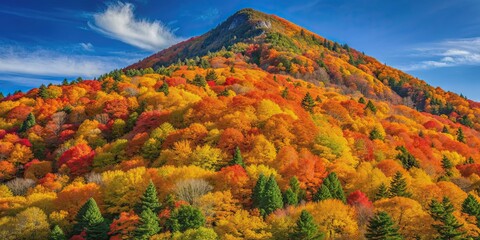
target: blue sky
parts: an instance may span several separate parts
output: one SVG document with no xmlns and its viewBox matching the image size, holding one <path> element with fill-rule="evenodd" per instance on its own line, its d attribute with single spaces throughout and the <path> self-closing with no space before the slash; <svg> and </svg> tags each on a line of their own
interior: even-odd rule
<svg viewBox="0 0 480 240">
<path fill-rule="evenodd" d="M 275 1 L 271 0 L 255 1 L 234 0 L 222 1 L 184 1 L 180 4 L 173 1 L 140 0 L 127 2 L 86 0 L 70 1 L 53 0 L 47 1 L 17 0 L 0 2 L 0 91 L 6 93 L 19 89 L 26 90 L 44 83 L 57 83 L 65 78 L 74 79 L 78 77 L 92 78 L 114 69 L 126 66 L 184 39 L 206 32 L 240 9 L 248 7 L 280 16 L 332 40 L 343 43 L 374 57 L 387 64 L 401 69 L 436 86 L 465 95 L 472 99 L 480 100 L 480 4 L 479 0 L 423 0 L 415 1 L 399 0 L 395 1 L 373 0 L 329 0 L 295 1 Z"/>
</svg>

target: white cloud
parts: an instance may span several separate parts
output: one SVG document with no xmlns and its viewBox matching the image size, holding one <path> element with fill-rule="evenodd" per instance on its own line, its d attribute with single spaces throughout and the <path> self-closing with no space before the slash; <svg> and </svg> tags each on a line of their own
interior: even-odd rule
<svg viewBox="0 0 480 240">
<path fill-rule="evenodd" d="M 89 27 L 111 38 L 116 39 L 142 49 L 152 51 L 158 51 L 182 40 L 178 37 L 174 35 L 172 31 L 161 22 L 157 20 L 152 22 L 142 19 L 136 19 L 134 12 L 134 6 L 129 3 L 118 2 L 118 3 L 108 5 L 107 9 L 103 12 L 95 13 L 93 16 L 93 23 L 89 22 Z"/>
<path fill-rule="evenodd" d="M 135 61 L 123 58 L 85 55 L 78 55 L 51 50 L 28 49 L 15 46 L 0 46 L 0 73 L 5 74 L 26 74 L 34 76 L 64 77 L 69 76 L 95 77 L 112 70 L 116 68 L 121 68 Z"/>
<path fill-rule="evenodd" d="M 436 43 L 432 43 L 427 47 L 425 47 L 414 49 L 414 54 L 411 56 L 419 57 L 426 59 L 414 64 L 401 68 L 404 70 L 417 70 L 444 67 L 448 67 L 468 65 L 473 65 L 480 66 L 480 37 L 475 38 L 468 38 L 448 40 Z"/>
<path fill-rule="evenodd" d="M 94 51 L 94 48 L 92 44 L 90 43 L 80 43 L 80 45 L 85 51 L 89 51 L 90 52 Z"/>
</svg>

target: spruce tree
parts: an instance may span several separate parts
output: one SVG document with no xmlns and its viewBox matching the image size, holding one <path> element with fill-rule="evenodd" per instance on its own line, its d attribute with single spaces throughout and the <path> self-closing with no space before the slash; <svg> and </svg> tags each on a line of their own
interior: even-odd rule
<svg viewBox="0 0 480 240">
<path fill-rule="evenodd" d="M 218 77 L 216 73 L 213 69 L 209 69 L 211 70 L 208 70 L 205 78 L 207 79 L 205 80 L 217 80 Z"/>
<path fill-rule="evenodd" d="M 293 206 L 298 204 L 298 197 L 296 193 L 290 188 L 289 188 L 285 191 L 284 196 L 284 200 L 285 205 L 288 205 Z"/>
<path fill-rule="evenodd" d="M 460 229 L 463 225 L 459 223 L 453 214 L 454 208 L 450 201 L 447 197 L 444 197 L 441 203 L 434 199 L 433 199 L 429 205 L 430 210 L 430 214 L 433 219 L 439 223 L 432 224 L 432 227 L 436 229 L 436 230 L 439 235 L 438 239 L 446 239 L 444 240 L 453 239 L 461 239 L 464 234 Z"/>
<path fill-rule="evenodd" d="M 282 98 L 287 99 L 288 97 L 289 91 L 288 87 L 285 87 L 285 88 L 282 92 L 281 94 Z"/>
<path fill-rule="evenodd" d="M 402 172 L 397 171 L 394 176 L 391 182 L 389 190 L 390 196 L 391 197 L 411 197 L 411 193 L 407 191 L 407 184 L 401 173 Z"/>
<path fill-rule="evenodd" d="M 462 128 L 458 128 L 457 133 L 457 141 L 464 143 L 465 143 L 465 138 Z"/>
<path fill-rule="evenodd" d="M 157 196 L 157 192 L 155 186 L 151 180 L 150 182 L 142 196 L 140 198 L 140 203 L 137 205 L 136 210 L 139 213 L 143 212 L 144 210 L 149 209 L 153 212 L 156 213 L 158 212 L 160 208 L 160 204 Z"/>
<path fill-rule="evenodd" d="M 107 233 L 109 228 L 104 219 L 94 199 L 90 198 L 80 209 L 77 214 L 75 218 L 76 224 L 74 225 L 73 232 L 74 235 L 80 234 L 84 230 L 86 233 L 86 239 L 88 240 L 92 239 L 92 240 L 108 239 Z"/>
<path fill-rule="evenodd" d="M 35 115 L 34 117 L 33 113 L 30 113 L 20 127 L 19 132 L 25 132 L 36 124 Z"/>
<path fill-rule="evenodd" d="M 462 212 L 472 216 L 478 216 L 480 213 L 480 204 L 474 196 L 470 194 L 468 194 L 467 198 L 463 201 L 462 206 Z"/>
<path fill-rule="evenodd" d="M 158 90 L 158 92 L 162 92 L 166 95 L 164 96 L 168 96 L 169 92 L 169 86 L 167 82 L 165 80 L 164 82 L 160 87 Z"/>
<path fill-rule="evenodd" d="M 383 183 L 381 183 L 377 192 L 374 199 L 377 200 L 383 199 L 384 198 L 388 198 L 389 196 L 389 192 L 387 186 Z"/>
<path fill-rule="evenodd" d="M 168 229 L 173 232 L 177 232 L 178 231 L 183 232 L 189 229 L 196 229 L 205 225 L 205 218 L 200 210 L 190 205 L 184 205 L 172 212 L 170 218 L 168 219 L 166 224 Z"/>
<path fill-rule="evenodd" d="M 298 202 L 304 198 L 305 196 L 305 192 L 304 190 L 300 188 L 300 182 L 299 182 L 297 177 L 295 176 L 291 178 L 289 182 L 289 185 L 292 190 L 297 196 Z"/>
<path fill-rule="evenodd" d="M 196 74 L 192 82 L 192 84 L 193 84 L 200 87 L 205 87 L 207 85 L 207 81 L 204 79 L 206 78 L 201 75 L 197 74 Z"/>
<path fill-rule="evenodd" d="M 371 240 L 399 240 L 404 238 L 398 233 L 398 229 L 391 218 L 386 212 L 380 211 L 373 216 L 369 221 L 367 227 L 367 231 L 365 234 L 366 239 Z"/>
<path fill-rule="evenodd" d="M 56 224 L 50 233 L 49 240 L 65 240 L 67 239 L 62 229 L 57 225 Z"/>
<path fill-rule="evenodd" d="M 466 164 L 472 164 L 476 162 L 474 160 L 471 156 L 467 159 Z"/>
<path fill-rule="evenodd" d="M 396 158 L 401 161 L 403 166 L 406 170 L 410 170 L 412 167 L 416 167 L 419 168 L 419 164 L 415 157 L 410 153 L 407 150 L 404 146 L 399 146 L 395 149 L 401 152 L 398 154 L 397 154 Z"/>
<path fill-rule="evenodd" d="M 316 201 L 320 201 L 333 198 L 332 197 L 332 193 L 331 195 L 329 188 L 328 190 L 328 187 L 323 184 L 322 184 L 320 188 L 317 192 L 313 197 L 313 200 Z"/>
<path fill-rule="evenodd" d="M 358 103 L 363 104 L 367 103 L 366 102 L 364 98 L 362 97 L 360 97 L 358 101 Z"/>
<path fill-rule="evenodd" d="M 368 109 L 374 113 L 378 112 L 377 111 L 377 108 L 376 107 L 373 103 L 373 102 L 369 100 L 365 108 L 366 109 Z"/>
<path fill-rule="evenodd" d="M 305 240 L 318 240 L 323 239 L 323 234 L 319 233 L 318 228 L 318 227 L 315 223 L 313 217 L 308 211 L 304 210 L 302 210 L 302 211 L 299 218 L 296 223 L 296 225 L 293 231 L 290 235 L 291 240 L 292 239 Z"/>
<path fill-rule="evenodd" d="M 325 184 L 328 188 L 329 189 L 332 196 L 332 198 L 338 199 L 345 203 L 346 202 L 346 198 L 344 193 L 343 188 L 335 172 L 331 172 L 333 173 L 330 173 L 324 181 L 325 181 Z"/>
<path fill-rule="evenodd" d="M 376 127 L 370 132 L 369 136 L 370 140 L 374 140 L 376 139 L 383 140 L 384 138 L 381 134 L 379 130 Z"/>
<path fill-rule="evenodd" d="M 313 112 L 313 108 L 314 108 L 316 104 L 315 103 L 309 92 L 307 92 L 301 103 L 302 107 L 307 111 L 311 113 Z"/>
<path fill-rule="evenodd" d="M 151 236 L 154 235 L 160 231 L 159 220 L 157 214 L 156 214 L 149 208 L 147 208 L 141 212 L 140 217 L 139 225 L 138 226 L 134 232 L 135 239 L 150 239 Z"/>
<path fill-rule="evenodd" d="M 44 99 L 48 98 L 47 88 L 43 83 L 39 88 L 38 94 L 37 94 L 40 98 Z"/>
<path fill-rule="evenodd" d="M 269 177 L 269 178 L 265 185 L 265 187 L 261 198 L 260 205 L 260 210 L 262 214 L 262 215 L 266 216 L 278 209 L 283 207 L 283 203 L 282 194 L 273 174 Z"/>
<path fill-rule="evenodd" d="M 260 208 L 260 204 L 263 194 L 267 180 L 267 178 L 261 172 L 252 193 L 252 199 L 253 207 L 256 208 Z"/>
<path fill-rule="evenodd" d="M 447 127 L 445 126 L 443 126 L 442 133 L 449 133 L 449 131 Z"/>
<path fill-rule="evenodd" d="M 443 156 L 441 164 L 442 164 L 442 168 L 444 169 L 446 175 L 448 176 L 452 176 L 452 174 L 451 170 L 453 166 L 452 162 L 445 156 Z"/>
<path fill-rule="evenodd" d="M 234 151 L 233 157 L 231 161 L 230 160 L 230 165 L 239 165 L 245 168 L 245 166 L 242 155 L 241 154 L 240 148 L 237 146 Z"/>
</svg>

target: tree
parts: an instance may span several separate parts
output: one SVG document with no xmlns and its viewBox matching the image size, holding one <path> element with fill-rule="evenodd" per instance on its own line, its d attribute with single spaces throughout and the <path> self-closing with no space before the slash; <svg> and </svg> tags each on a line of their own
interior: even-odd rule
<svg viewBox="0 0 480 240">
<path fill-rule="evenodd" d="M 396 155 L 396 158 L 401 161 L 403 166 L 406 170 L 410 170 L 412 167 L 416 167 L 418 168 L 420 167 L 418 162 L 414 156 L 410 153 L 407 150 L 404 146 L 400 146 L 396 147 L 396 150 L 400 151 L 400 153 Z"/>
<path fill-rule="evenodd" d="M 315 224 L 313 216 L 306 210 L 302 210 L 302 211 L 299 218 L 296 223 L 296 225 L 293 231 L 290 235 L 291 239 L 310 240 L 316 240 L 323 239 L 323 234 L 319 233 L 318 230 L 318 226 Z"/>
<path fill-rule="evenodd" d="M 158 158 L 160 154 L 160 150 L 162 142 L 159 140 L 153 138 L 149 138 L 142 146 L 141 151 L 141 153 L 144 158 L 149 160 L 152 161 Z"/>
<path fill-rule="evenodd" d="M 137 207 L 137 212 L 142 212 L 147 209 L 153 210 L 151 211 L 155 213 L 157 213 L 158 212 L 160 208 L 160 204 L 157 196 L 157 192 L 155 186 L 151 180 L 150 182 L 146 189 L 144 193 L 140 198 L 140 202 Z"/>
<path fill-rule="evenodd" d="M 446 175 L 448 176 L 452 176 L 452 174 L 451 170 L 453 166 L 453 163 L 445 156 L 442 157 L 442 161 L 441 163 Z"/>
<path fill-rule="evenodd" d="M 75 223 L 73 230 L 73 234 L 75 235 L 79 234 L 84 231 L 86 232 L 86 239 L 88 240 L 93 239 L 91 240 L 100 239 L 108 239 L 107 233 L 108 231 L 108 226 L 105 221 L 94 199 L 90 198 L 80 209 L 77 214 L 75 218 L 76 225 Z"/>
<path fill-rule="evenodd" d="M 382 184 L 380 185 L 374 199 L 377 200 L 383 199 L 384 198 L 388 198 L 389 196 L 389 191 L 387 187 L 384 183 L 380 183 Z"/>
<path fill-rule="evenodd" d="M 285 88 L 281 93 L 282 98 L 287 99 L 288 97 L 289 91 L 288 87 L 285 87 Z"/>
<path fill-rule="evenodd" d="M 370 110 L 371 112 L 375 113 L 377 112 L 377 108 L 376 107 L 371 100 L 369 100 L 365 108 L 366 109 Z"/>
<path fill-rule="evenodd" d="M 197 74 L 196 74 L 192 82 L 192 84 L 193 84 L 200 87 L 205 87 L 207 85 L 207 81 L 204 79 L 206 78 L 201 75 Z"/>
<path fill-rule="evenodd" d="M 268 215 L 278 209 L 283 207 L 282 193 L 277 183 L 273 174 L 269 176 L 269 178 L 265 185 L 265 188 L 262 195 L 260 203 L 260 208 L 261 214 L 265 216 Z"/>
<path fill-rule="evenodd" d="M 211 69 L 207 71 L 206 76 L 207 77 L 205 77 L 207 81 L 216 80 L 217 80 L 218 77 L 216 73 L 213 69 Z"/>
<path fill-rule="evenodd" d="M 389 215 L 385 211 L 380 211 L 375 214 L 369 221 L 367 227 L 367 232 L 365 233 L 365 237 L 370 240 L 399 240 L 404 238 L 398 233 L 398 227 L 396 227 L 393 221 Z"/>
<path fill-rule="evenodd" d="M 474 196 L 470 194 L 468 194 L 467 198 L 463 201 L 462 206 L 462 212 L 463 212 L 472 216 L 479 216 L 480 212 L 480 204 Z"/>
<path fill-rule="evenodd" d="M 148 239 L 153 235 L 157 233 L 161 230 L 159 224 L 159 220 L 157 214 L 156 214 L 149 208 L 146 209 L 141 212 L 140 216 L 140 220 L 139 225 L 135 231 L 134 233 L 135 237 L 135 239 Z"/>
<path fill-rule="evenodd" d="M 379 130 L 375 127 L 369 134 L 369 136 L 370 140 L 374 140 L 376 139 L 383 140 L 384 138 L 381 134 Z"/>
<path fill-rule="evenodd" d="M 245 168 L 245 164 L 243 160 L 243 158 L 241 154 L 240 148 L 237 146 L 235 149 L 233 156 L 233 158 L 230 162 L 230 165 L 239 165 Z"/>
<path fill-rule="evenodd" d="M 166 95 L 164 96 L 168 96 L 169 92 L 169 86 L 167 82 L 165 80 L 163 83 L 157 91 L 160 92 L 162 92 Z"/>
<path fill-rule="evenodd" d="M 293 206 L 298 204 L 298 197 L 296 193 L 291 189 L 293 188 L 289 188 L 285 191 L 284 196 L 284 200 L 285 205 L 291 205 Z"/>
<path fill-rule="evenodd" d="M 312 97 L 309 92 L 307 92 L 301 103 L 302 107 L 307 111 L 311 113 L 313 112 L 313 109 L 315 106 L 316 105 L 314 99 Z"/>
<path fill-rule="evenodd" d="M 20 127 L 19 132 L 25 132 L 36 124 L 35 115 L 34 117 L 33 113 L 30 113 Z"/>
<path fill-rule="evenodd" d="M 341 184 L 335 172 L 332 172 L 325 178 L 322 184 L 317 192 L 314 197 L 314 201 L 319 201 L 329 199 L 329 198 L 338 199 L 345 203 L 346 202 L 346 198 Z"/>
<path fill-rule="evenodd" d="M 183 232 L 189 229 L 197 229 L 205 225 L 205 218 L 200 210 L 190 205 L 183 205 L 179 208 L 174 210 L 171 215 L 166 224 L 170 231 L 175 232 L 179 231 Z"/>
<path fill-rule="evenodd" d="M 439 202 L 434 198 L 429 205 L 430 210 L 430 214 L 433 219 L 440 223 L 436 223 L 432 224 L 432 225 L 436 230 L 439 235 L 438 239 L 446 240 L 451 239 L 461 239 L 464 233 L 459 229 L 464 225 L 459 223 L 453 214 L 454 208 L 452 204 L 448 198 L 444 197 L 442 201 L 443 202 Z"/>
<path fill-rule="evenodd" d="M 320 188 L 314 196 L 313 199 L 315 201 L 320 201 L 333 198 L 332 197 L 332 193 L 331 195 L 329 188 L 328 190 L 328 187 L 323 184 L 322 184 Z"/>
<path fill-rule="evenodd" d="M 360 97 L 358 101 L 358 103 L 363 104 L 367 103 L 366 102 L 364 98 L 362 97 Z"/>
<path fill-rule="evenodd" d="M 62 229 L 57 225 L 56 224 L 50 233 L 49 240 L 65 240 L 67 239 Z"/>
<path fill-rule="evenodd" d="M 402 172 L 397 171 L 394 176 L 392 180 L 390 185 L 389 192 L 390 197 L 397 197 L 395 196 L 402 197 L 411 197 L 411 193 L 407 191 L 407 184 L 401 173 Z"/>
<path fill-rule="evenodd" d="M 456 135 L 457 137 L 457 141 L 464 143 L 465 143 L 465 138 L 462 128 L 460 128 L 462 127 L 458 128 Z"/>
<path fill-rule="evenodd" d="M 260 203 L 263 196 L 264 191 L 267 180 L 267 179 L 262 172 L 259 176 L 255 186 L 252 193 L 252 199 L 253 207 L 256 208 L 260 208 Z"/>
</svg>

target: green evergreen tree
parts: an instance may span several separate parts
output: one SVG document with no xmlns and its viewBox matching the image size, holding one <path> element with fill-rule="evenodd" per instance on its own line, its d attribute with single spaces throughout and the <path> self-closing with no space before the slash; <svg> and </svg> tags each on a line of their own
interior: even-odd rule
<svg viewBox="0 0 480 240">
<path fill-rule="evenodd" d="M 143 212 L 144 210 L 149 209 L 153 211 L 151 212 L 157 213 L 160 209 L 160 204 L 157 196 L 157 192 L 155 186 L 151 180 L 150 182 L 142 196 L 140 198 L 140 202 L 136 207 L 136 211 L 139 213 Z"/>
<path fill-rule="evenodd" d="M 263 194 L 267 180 L 267 178 L 261 172 L 252 193 L 252 197 L 253 207 L 256 208 L 260 208 L 260 204 Z"/>
<path fill-rule="evenodd" d="M 331 195 L 332 193 L 332 198 L 338 199 L 346 203 L 346 198 L 344 193 L 343 188 L 335 172 L 331 172 L 333 173 L 330 173 L 324 181 L 325 181 L 325 185 L 327 186 L 330 191 Z"/>
<path fill-rule="evenodd" d="M 233 64 L 230 68 L 230 72 L 233 73 L 235 73 L 235 69 Z"/>
<path fill-rule="evenodd" d="M 445 126 L 443 126 L 442 133 L 447 133 L 448 135 L 449 131 L 448 128 Z"/>
<path fill-rule="evenodd" d="M 377 111 L 377 108 L 376 107 L 371 100 L 369 100 L 365 108 L 366 109 L 368 109 L 374 113 L 378 112 Z"/>
<path fill-rule="evenodd" d="M 62 229 L 57 225 L 56 224 L 50 233 L 49 240 L 65 240 L 67 239 Z"/>
<path fill-rule="evenodd" d="M 464 143 L 465 143 L 465 138 L 462 128 L 458 128 L 457 133 L 457 141 Z"/>
<path fill-rule="evenodd" d="M 150 237 L 154 235 L 160 231 L 159 220 L 157 214 L 153 212 L 150 208 L 147 208 L 141 212 L 140 217 L 139 225 L 138 226 L 134 232 L 135 239 L 141 239 L 143 240 L 150 239 Z"/>
<path fill-rule="evenodd" d="M 184 205 L 179 208 L 173 211 L 171 215 L 166 224 L 168 229 L 173 232 L 177 232 L 178 231 L 183 232 L 189 229 L 196 229 L 205 225 L 205 218 L 200 210 L 190 205 Z"/>
<path fill-rule="evenodd" d="M 63 87 L 64 86 L 69 85 L 68 79 L 66 78 L 65 77 L 63 81 L 62 82 Z"/>
<path fill-rule="evenodd" d="M 245 166 L 242 155 L 241 154 L 240 148 L 237 146 L 234 151 L 233 157 L 231 161 L 230 160 L 230 165 L 239 165 L 245 168 Z"/>
<path fill-rule="evenodd" d="M 213 80 L 217 80 L 218 77 L 216 73 L 213 69 L 209 69 L 211 70 L 208 70 L 205 78 L 207 78 L 205 79 L 211 81 Z"/>
<path fill-rule="evenodd" d="M 311 113 L 313 112 L 313 108 L 314 108 L 316 104 L 315 103 L 309 92 L 307 92 L 301 103 L 302 107 L 307 111 Z"/>
<path fill-rule="evenodd" d="M 439 236 L 437 239 L 447 240 L 454 239 L 462 239 L 464 233 L 459 229 L 464 225 L 459 223 L 453 214 L 454 208 L 450 201 L 447 197 L 444 197 L 442 201 L 443 202 L 439 202 L 434 198 L 429 205 L 430 210 L 430 214 L 433 219 L 439 223 L 432 224 L 432 227 L 435 228 Z"/>
<path fill-rule="evenodd" d="M 44 99 L 48 98 L 47 88 L 43 83 L 39 88 L 38 96 L 42 98 L 43 99 Z"/>
<path fill-rule="evenodd" d="M 443 156 L 441 164 L 442 164 L 442 168 L 444 169 L 446 175 L 448 176 L 452 176 L 452 174 L 451 170 L 453 167 L 453 163 L 445 156 Z"/>
<path fill-rule="evenodd" d="M 466 164 L 472 164 L 476 162 L 474 160 L 471 156 L 467 159 Z"/>
<path fill-rule="evenodd" d="M 289 98 L 288 97 L 289 91 L 288 87 L 285 87 L 281 94 L 281 97 L 285 99 Z"/>
<path fill-rule="evenodd" d="M 297 177 L 295 176 L 294 176 L 290 179 L 289 184 L 289 185 L 292 190 L 297 196 L 298 202 L 300 202 L 300 200 L 304 199 L 304 198 L 306 194 L 304 190 L 300 188 L 300 182 L 299 182 Z"/>
<path fill-rule="evenodd" d="M 381 183 L 377 192 L 374 199 L 377 200 L 383 199 L 384 198 L 388 198 L 389 196 L 389 191 L 387 187 L 384 183 Z"/>
<path fill-rule="evenodd" d="M 328 190 L 328 187 L 323 184 L 322 184 L 320 188 L 317 192 L 313 197 L 313 200 L 316 201 L 320 201 L 333 198 L 332 197 L 332 193 L 331 195 L 329 188 Z"/>
<path fill-rule="evenodd" d="M 298 204 L 298 197 L 296 193 L 290 188 L 289 188 L 285 191 L 284 196 L 284 200 L 285 205 L 288 205 L 293 206 Z"/>
<path fill-rule="evenodd" d="M 94 240 L 108 239 L 107 233 L 109 228 L 104 219 L 94 199 L 90 198 L 80 209 L 77 214 L 75 218 L 76 225 L 74 225 L 73 232 L 74 235 L 80 234 L 84 230 L 86 233 L 86 239 L 89 240 L 91 239 Z"/>
<path fill-rule="evenodd" d="M 207 85 L 207 81 L 204 79 L 206 78 L 201 75 L 197 74 L 196 74 L 192 82 L 192 84 L 200 87 L 205 87 Z"/>
<path fill-rule="evenodd" d="M 371 240 L 399 240 L 404 238 L 398 233 L 398 227 L 394 223 L 390 216 L 386 212 L 380 211 L 373 216 L 369 221 L 367 227 L 367 231 L 365 234 L 366 239 Z"/>
<path fill-rule="evenodd" d="M 358 103 L 363 104 L 367 103 L 366 102 L 364 98 L 362 97 L 360 97 L 358 101 Z"/>
<path fill-rule="evenodd" d="M 167 82 L 165 80 L 164 82 L 157 91 L 160 92 L 162 92 L 166 95 L 164 96 L 168 96 L 169 92 L 169 86 Z"/>
<path fill-rule="evenodd" d="M 159 157 L 161 149 L 162 141 L 157 139 L 151 138 L 146 141 L 145 142 L 142 147 L 140 152 L 144 158 L 151 161 L 155 160 Z"/>
<path fill-rule="evenodd" d="M 411 197 L 411 193 L 407 191 L 407 184 L 401 172 L 397 171 L 394 176 L 390 184 L 389 193 L 390 193 L 390 197 L 397 197 L 395 196 L 402 197 Z"/>
<path fill-rule="evenodd" d="M 462 212 L 472 216 L 478 216 L 480 213 L 480 204 L 474 196 L 470 194 L 468 194 L 467 198 L 463 201 L 462 206 Z"/>
<path fill-rule="evenodd" d="M 35 115 L 34 117 L 33 113 L 30 113 L 20 127 L 19 132 L 25 132 L 36 124 Z"/>
<path fill-rule="evenodd" d="M 323 234 L 319 233 L 318 228 L 319 227 L 315 224 L 313 216 L 306 210 L 302 210 L 302 211 L 298 220 L 297 221 L 292 233 L 291 232 L 290 237 L 291 239 L 300 240 L 318 240 L 323 239 Z"/>
<path fill-rule="evenodd" d="M 412 167 L 416 167 L 418 168 L 420 167 L 418 162 L 414 156 L 410 153 L 407 150 L 404 146 L 399 146 L 395 149 L 401 152 L 398 154 L 397 154 L 396 158 L 401 161 L 403 166 L 406 170 L 410 170 Z"/>
<path fill-rule="evenodd" d="M 369 136 L 370 140 L 374 140 L 376 139 L 383 140 L 384 138 L 381 134 L 379 130 L 376 127 L 370 132 Z"/>
<path fill-rule="evenodd" d="M 262 214 L 262 215 L 266 216 L 278 209 L 283 207 L 284 203 L 283 205 L 282 193 L 272 173 L 265 185 L 265 188 L 262 195 L 260 203 L 260 210 Z"/>
</svg>

